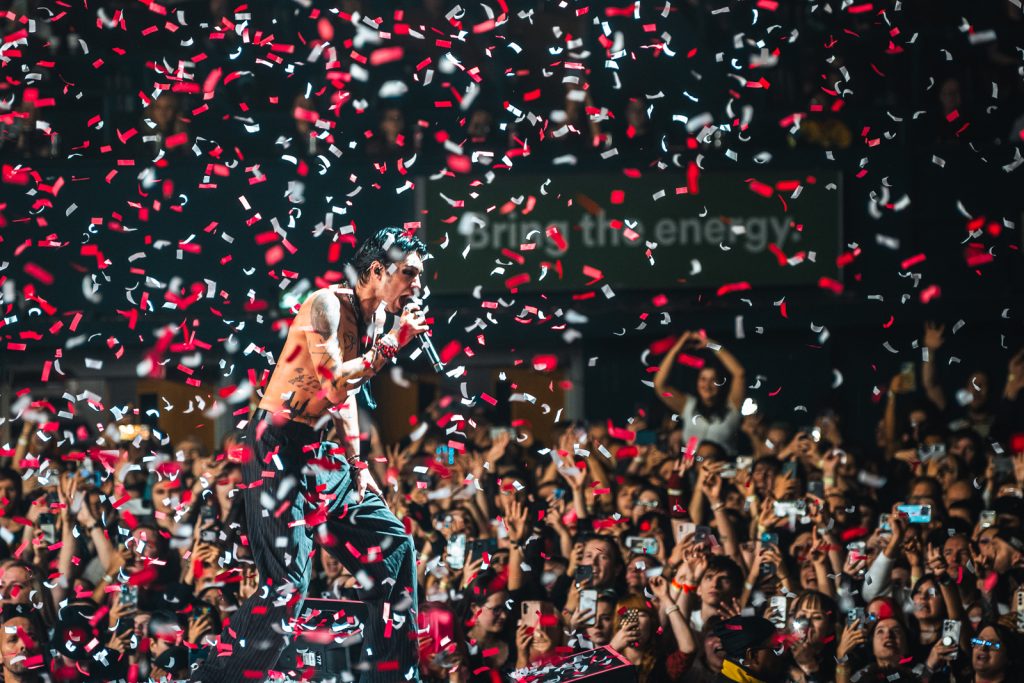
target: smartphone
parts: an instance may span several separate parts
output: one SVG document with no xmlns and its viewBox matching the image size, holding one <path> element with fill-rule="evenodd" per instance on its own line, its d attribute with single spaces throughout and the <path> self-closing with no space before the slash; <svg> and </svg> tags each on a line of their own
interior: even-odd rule
<svg viewBox="0 0 1024 683">
<path fill-rule="evenodd" d="M 759 577 L 762 578 L 769 577 L 775 575 L 777 568 L 775 562 L 761 562 L 759 566 Z"/>
<path fill-rule="evenodd" d="M 455 534 L 449 538 L 447 545 L 447 557 L 446 562 L 448 567 L 452 569 L 462 569 L 465 563 L 467 544 L 467 540 L 465 534 Z"/>
<path fill-rule="evenodd" d="M 881 513 L 879 517 L 879 527 L 881 531 L 891 533 L 892 529 L 889 521 L 890 517 L 890 513 Z"/>
<path fill-rule="evenodd" d="M 219 539 L 218 520 L 217 512 L 212 501 L 203 503 L 200 513 L 200 540 L 204 543 L 214 543 Z"/>
<path fill-rule="evenodd" d="M 806 501 L 802 499 L 789 501 L 773 501 L 773 507 L 776 516 L 783 517 L 795 516 L 796 517 L 803 517 L 806 513 Z"/>
<path fill-rule="evenodd" d="M 127 607 L 137 608 L 138 604 L 138 587 L 134 585 L 129 584 L 123 586 L 121 591 L 120 598 L 121 604 Z"/>
<path fill-rule="evenodd" d="M 796 478 L 797 474 L 797 463 L 791 460 L 786 462 L 785 462 L 782 468 L 782 476 L 792 478 Z"/>
<path fill-rule="evenodd" d="M 866 542 L 862 541 L 855 541 L 847 544 L 846 548 L 851 562 L 855 562 L 866 558 Z"/>
<path fill-rule="evenodd" d="M 734 464 L 728 464 L 720 470 L 719 475 L 722 479 L 735 479 L 737 475 L 738 471 L 738 467 Z"/>
<path fill-rule="evenodd" d="M 861 607 L 858 607 L 847 610 L 846 615 L 846 626 L 849 627 L 855 622 L 859 622 L 858 629 L 864 629 L 866 626 L 865 610 Z"/>
<path fill-rule="evenodd" d="M 536 627 L 542 623 L 542 616 L 554 616 L 554 609 L 552 605 L 545 601 L 530 600 L 522 602 L 522 622 L 529 627 Z"/>
<path fill-rule="evenodd" d="M 819 479 L 820 480 L 815 480 L 809 481 L 807 486 L 808 494 L 819 499 L 824 499 L 824 481 Z"/>
<path fill-rule="evenodd" d="M 769 620 L 774 624 L 777 629 L 782 629 L 786 627 L 787 615 L 787 608 L 788 602 L 785 595 L 774 595 L 769 600 L 769 610 L 773 613 Z"/>
<path fill-rule="evenodd" d="M 630 536 L 625 539 L 626 548 L 634 553 L 648 555 L 654 555 L 658 553 L 659 549 L 659 544 L 656 538 L 641 537 L 635 536 Z"/>
<path fill-rule="evenodd" d="M 753 456 L 736 456 L 736 468 L 739 470 L 750 470 L 753 464 Z"/>
<path fill-rule="evenodd" d="M 1020 633 L 1024 632 L 1024 586 L 1018 588 L 1015 597 L 1015 606 L 1017 631 Z"/>
<path fill-rule="evenodd" d="M 713 531 L 710 527 L 704 526 L 696 526 L 694 533 L 694 543 L 698 544 L 705 543 L 709 543 L 710 539 L 713 535 Z"/>
<path fill-rule="evenodd" d="M 980 516 L 981 528 L 987 528 L 995 525 L 996 521 L 996 512 L 993 510 L 983 510 Z"/>
<path fill-rule="evenodd" d="M 657 432 L 653 430 L 641 430 L 636 433 L 635 445 L 640 446 L 644 446 L 655 445 L 657 442 Z"/>
<path fill-rule="evenodd" d="M 919 459 L 923 462 L 933 459 L 937 459 L 946 455 L 946 448 L 944 444 L 938 443 L 939 444 L 923 445 L 919 446 L 917 450 Z"/>
<path fill-rule="evenodd" d="M 680 543 L 688 536 L 695 533 L 696 525 L 692 522 L 680 519 L 673 519 L 672 521 L 674 532 L 674 536 L 676 543 Z"/>
<path fill-rule="evenodd" d="M 39 526 L 43 534 L 44 543 L 49 546 L 57 542 L 56 525 L 56 516 L 48 512 L 46 513 L 41 513 L 38 520 Z"/>
<path fill-rule="evenodd" d="M 1002 455 L 1000 456 L 995 456 L 993 460 L 993 464 L 996 476 L 1005 476 L 1013 474 L 1013 464 L 1011 456 Z"/>
<path fill-rule="evenodd" d="M 511 440 L 515 440 L 515 430 L 511 428 L 503 427 L 491 427 L 489 431 L 490 439 L 493 441 L 503 434 L 508 434 Z"/>
<path fill-rule="evenodd" d="M 777 548 L 779 547 L 779 537 L 777 533 L 771 532 L 762 532 L 760 539 L 762 546 L 771 545 Z"/>
<path fill-rule="evenodd" d="M 896 507 L 898 511 L 907 515 L 909 523 L 914 524 L 929 524 L 932 519 L 932 511 L 930 505 L 905 504 L 901 504 Z"/>
<path fill-rule="evenodd" d="M 639 609 L 635 608 L 631 608 L 626 610 L 623 616 L 622 622 L 624 625 L 629 624 L 634 624 L 638 623 L 639 619 Z"/>
<path fill-rule="evenodd" d="M 584 623 L 591 626 L 595 623 L 597 595 L 597 590 L 593 589 L 589 589 L 580 591 L 579 608 L 581 614 L 588 611 L 593 612 L 588 620 Z"/>
<path fill-rule="evenodd" d="M 474 559 L 482 558 L 484 553 L 491 555 L 497 552 L 497 539 L 493 538 L 488 538 L 486 539 L 474 540 L 469 545 L 470 553 Z"/>
<path fill-rule="evenodd" d="M 911 392 L 916 391 L 916 379 L 915 364 L 912 362 L 906 362 L 901 364 L 900 374 L 901 378 L 901 386 L 905 392 Z"/>
<path fill-rule="evenodd" d="M 959 620 L 944 620 L 942 630 L 942 645 L 949 646 L 959 644 L 960 639 L 961 623 Z M 953 659 L 957 659 L 958 651 L 955 651 L 949 656 Z"/>
<path fill-rule="evenodd" d="M 577 585 L 581 585 L 584 582 L 593 579 L 593 565 L 578 565 L 575 571 L 574 581 Z"/>
</svg>

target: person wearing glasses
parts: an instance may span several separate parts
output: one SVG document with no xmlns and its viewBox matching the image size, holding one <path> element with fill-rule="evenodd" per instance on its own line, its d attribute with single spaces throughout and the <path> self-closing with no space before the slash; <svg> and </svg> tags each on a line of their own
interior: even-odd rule
<svg viewBox="0 0 1024 683">
<path fill-rule="evenodd" d="M 971 662 L 974 673 L 972 680 L 975 683 L 999 683 L 1020 680 L 1022 673 L 1020 651 L 1020 639 L 1017 634 L 1001 624 L 988 623 L 980 629 L 977 636 L 971 639 L 972 650 Z"/>
<path fill-rule="evenodd" d="M 923 678 L 929 683 L 952 683 L 956 681 L 968 681 L 972 683 L 1007 683 L 1020 680 L 1022 673 L 1020 650 L 1021 642 L 1019 635 L 1001 623 L 985 622 L 970 642 L 969 658 L 964 656 L 951 661 L 943 661 L 941 664 L 929 657 L 929 667 L 934 666 L 934 672 L 929 672 L 926 668 Z"/>
</svg>

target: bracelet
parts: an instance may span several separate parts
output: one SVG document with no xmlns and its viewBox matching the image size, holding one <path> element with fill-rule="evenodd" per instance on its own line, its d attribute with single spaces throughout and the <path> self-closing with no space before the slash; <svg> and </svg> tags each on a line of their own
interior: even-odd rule
<svg viewBox="0 0 1024 683">
<path fill-rule="evenodd" d="M 399 349 L 397 342 L 389 335 L 382 335 L 376 342 L 374 346 L 374 352 L 380 355 L 388 361 L 398 353 Z"/>
<path fill-rule="evenodd" d="M 29 441 L 27 437 L 22 436 L 18 439 L 17 443 L 19 446 L 23 446 L 28 445 Z"/>
<path fill-rule="evenodd" d="M 681 611 L 681 608 L 677 605 L 673 605 L 665 610 L 665 612 L 666 616 L 670 615 L 673 613 Z"/>
<path fill-rule="evenodd" d="M 713 504 L 711 507 L 712 511 L 716 512 L 720 510 L 725 507 L 725 503 L 723 502 L 718 502 L 720 503 Z"/>
</svg>

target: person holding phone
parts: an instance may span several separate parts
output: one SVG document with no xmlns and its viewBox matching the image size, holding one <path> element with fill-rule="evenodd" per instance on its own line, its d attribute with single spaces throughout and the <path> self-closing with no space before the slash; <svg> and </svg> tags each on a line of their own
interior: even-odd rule
<svg viewBox="0 0 1024 683">
<path fill-rule="evenodd" d="M 680 336 L 662 360 L 654 379 L 654 386 L 660 400 L 681 418 L 683 444 L 694 437 L 701 441 L 712 441 L 722 445 L 731 456 L 736 454 L 738 447 L 738 437 L 741 421 L 740 409 L 745 397 L 745 369 L 734 355 L 702 332 L 687 331 Z M 698 373 L 694 394 L 683 392 L 667 383 L 680 352 L 698 352 L 706 349 L 711 350 L 727 372 L 728 377 L 721 377 L 715 368 L 707 366 L 701 368 Z"/>
<path fill-rule="evenodd" d="M 903 681 L 908 683 L 921 680 L 926 672 L 923 665 L 914 666 L 910 656 L 911 646 L 907 626 L 899 618 L 891 617 L 882 619 L 869 625 L 855 621 L 844 628 L 837 650 L 836 683 L 876 680 L 895 682 Z M 866 643 L 868 649 L 866 653 L 867 664 L 854 669 L 857 661 L 851 657 Z"/>
<path fill-rule="evenodd" d="M 615 633 L 610 643 L 612 648 L 627 658 L 636 668 L 638 683 L 653 683 L 666 680 L 665 655 L 657 632 L 660 624 L 657 611 L 643 596 L 631 595 L 620 600 L 616 606 Z"/>
<path fill-rule="evenodd" d="M 517 659 L 516 669 L 541 666 L 559 659 L 558 649 L 564 647 L 565 637 L 562 618 L 553 605 L 544 601 L 525 601 L 521 603 L 522 613 L 516 632 Z"/>
</svg>

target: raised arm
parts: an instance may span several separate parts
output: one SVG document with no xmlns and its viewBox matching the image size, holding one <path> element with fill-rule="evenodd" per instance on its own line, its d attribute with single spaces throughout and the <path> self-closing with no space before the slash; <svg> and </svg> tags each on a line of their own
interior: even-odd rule
<svg viewBox="0 0 1024 683">
<path fill-rule="evenodd" d="M 683 414 L 690 396 L 667 384 L 672 369 L 675 363 L 675 358 L 686 343 L 695 338 L 695 334 L 691 332 L 684 332 L 662 359 L 654 379 L 654 386 L 660 400 L 674 412 Z"/>
<path fill-rule="evenodd" d="M 943 336 L 944 326 L 932 323 L 926 323 L 923 343 L 926 353 L 922 360 L 921 367 L 922 383 L 927 397 L 941 412 L 946 409 L 946 399 L 936 379 L 936 364 L 937 352 L 944 342 Z"/>
</svg>

